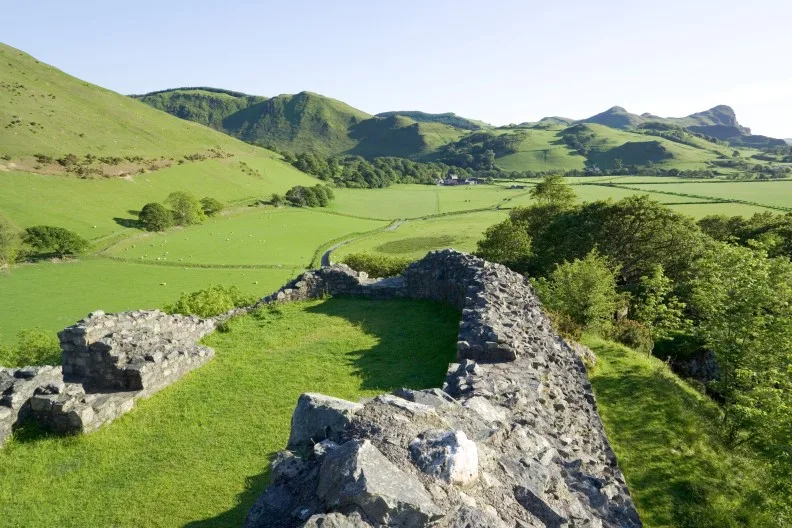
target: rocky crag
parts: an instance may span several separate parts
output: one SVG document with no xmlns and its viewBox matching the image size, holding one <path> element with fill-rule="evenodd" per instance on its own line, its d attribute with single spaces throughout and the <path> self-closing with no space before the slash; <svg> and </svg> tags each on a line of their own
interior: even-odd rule
<svg viewBox="0 0 792 528">
<path fill-rule="evenodd" d="M 449 250 L 434 252 L 409 267 L 401 277 L 377 280 L 340 265 L 307 272 L 255 305 L 206 320 L 156 312 L 96 313 L 60 333 L 64 366 L 0 370 L 0 444 L 21 419 L 33 418 L 58 431 L 89 432 L 132 408 L 136 398 L 149 396 L 210 359 L 214 351 L 199 344 L 200 339 L 226 320 L 266 304 L 313 299 L 328 295 L 349 295 L 367 298 L 427 298 L 449 303 L 461 312 L 457 350 L 458 362 L 450 365 L 443 388 L 419 391 L 404 389 L 363 402 L 349 402 L 318 394 L 304 394 L 296 404 L 288 447 L 272 461 L 273 481 L 248 514 L 246 528 L 297 527 L 437 526 L 442 527 L 637 527 L 641 524 L 604 432 L 582 359 L 586 349 L 569 345 L 553 331 L 529 283 L 521 275 L 469 255 Z"/>
</svg>

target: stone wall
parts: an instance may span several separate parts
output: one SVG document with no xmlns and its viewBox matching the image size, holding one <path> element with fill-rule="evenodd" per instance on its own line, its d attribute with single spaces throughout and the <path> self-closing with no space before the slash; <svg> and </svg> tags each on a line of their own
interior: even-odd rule
<svg viewBox="0 0 792 528">
<path fill-rule="evenodd" d="M 529 283 L 523 277 L 499 265 L 453 251 L 439 251 L 410 266 L 401 278 L 376 281 L 340 265 L 306 273 L 266 300 L 303 300 L 325 295 L 388 296 L 433 299 L 449 303 L 462 311 L 457 348 L 459 362 L 451 365 L 442 389 L 397 391 L 363 403 L 348 402 L 317 394 L 303 394 L 294 412 L 288 450 L 277 454 L 272 466 L 273 481 L 248 514 L 246 528 L 302 527 L 433 526 L 468 528 L 485 527 L 639 527 L 641 523 L 604 432 L 584 366 L 578 352 L 554 333 Z"/>
<path fill-rule="evenodd" d="M 154 393 L 211 359 L 213 351 L 197 342 L 224 321 L 267 304 L 320 298 L 326 295 L 348 295 L 374 299 L 403 298 L 432 299 L 448 303 L 462 312 L 456 349 L 458 362 L 450 365 L 443 387 L 429 390 L 402 389 L 362 403 L 347 402 L 318 394 L 304 394 L 296 404 L 288 448 L 276 456 L 272 466 L 273 481 L 248 514 L 246 528 L 295 527 L 439 526 L 444 527 L 635 527 L 642 526 L 602 426 L 581 356 L 591 353 L 581 346 L 574 349 L 554 332 L 527 280 L 508 269 L 450 249 L 432 253 L 409 267 L 401 277 L 375 280 L 342 265 L 306 272 L 258 303 L 206 320 L 145 310 L 118 314 L 94 313 L 60 333 L 64 367 L 0 369 L 0 446 L 22 419 L 34 419 L 60 432 L 90 432 L 133 408 L 135 400 Z"/>
</svg>

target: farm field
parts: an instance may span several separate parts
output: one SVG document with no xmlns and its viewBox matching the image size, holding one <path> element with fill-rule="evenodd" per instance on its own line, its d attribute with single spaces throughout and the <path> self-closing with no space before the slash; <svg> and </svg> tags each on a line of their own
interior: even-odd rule
<svg viewBox="0 0 792 528">
<path fill-rule="evenodd" d="M 118 262 L 106 259 L 89 259 L 72 262 L 46 263 L 19 266 L 9 272 L 0 272 L 0 343 L 14 343 L 19 329 L 37 327 L 53 333 L 59 331 L 95 310 L 118 311 L 133 309 L 157 308 L 176 300 L 182 292 L 189 292 L 204 288 L 211 284 L 233 285 L 248 293 L 264 296 L 275 290 L 302 270 L 298 268 L 268 269 L 223 269 L 189 268 Z"/>
<path fill-rule="evenodd" d="M 324 213 L 319 209 L 315 210 L 309 209 L 260 207 L 241 214 L 209 219 L 202 224 L 183 229 L 177 229 L 162 233 L 151 233 L 126 239 L 106 251 L 111 256 L 137 260 L 208 265 L 256 265 L 294 267 L 307 267 L 316 248 L 325 242 L 349 234 L 370 231 L 388 224 L 384 221 L 375 221 Z"/>
<path fill-rule="evenodd" d="M 270 458 L 287 443 L 291 413 L 300 393 L 317 392 L 354 401 L 401 387 L 424 388 L 439 386 L 454 355 L 459 314 L 447 306 L 426 301 L 332 299 L 286 305 L 232 320 L 228 333 L 216 333 L 205 340 L 217 353 L 213 360 L 148 400 L 139 401 L 135 410 L 96 432 L 72 437 L 47 437 L 29 430 L 0 450 L 0 504 L 4 505 L 1 526 L 56 526 L 65 528 L 90 526 L 147 527 L 178 526 L 198 528 L 242 526 L 246 513 L 268 483 Z"/>
<path fill-rule="evenodd" d="M 383 231 L 343 246 L 333 253 L 333 261 L 342 261 L 344 256 L 353 253 L 373 253 L 418 259 L 425 255 L 428 251 L 450 247 L 462 251 L 470 252 L 474 250 L 477 242 L 488 227 L 505 219 L 508 211 L 493 211 L 475 212 L 423 220 L 409 220 L 402 224 L 395 230 Z"/>
<path fill-rule="evenodd" d="M 635 185 L 648 191 L 657 190 L 709 196 L 719 198 L 736 199 L 763 205 L 792 208 L 792 181 L 777 181 L 745 182 L 733 181 L 713 183 L 693 183 L 676 186 L 641 184 Z"/>
<path fill-rule="evenodd" d="M 282 162 L 259 156 L 251 156 L 237 159 L 211 160 L 178 165 L 149 174 L 135 176 L 131 178 L 88 179 L 17 172 L 0 172 L 0 209 L 20 227 L 42 224 L 56 225 L 73 230 L 85 238 L 94 239 L 122 231 L 135 232 L 123 226 L 135 220 L 139 209 L 148 202 L 164 200 L 170 192 L 187 190 L 199 197 L 211 196 L 226 203 L 255 198 L 268 198 L 273 192 L 282 193 L 294 185 L 315 185 L 317 180 L 302 173 Z M 260 175 L 243 172 L 239 162 L 244 160 L 250 167 L 259 171 Z"/>
</svg>

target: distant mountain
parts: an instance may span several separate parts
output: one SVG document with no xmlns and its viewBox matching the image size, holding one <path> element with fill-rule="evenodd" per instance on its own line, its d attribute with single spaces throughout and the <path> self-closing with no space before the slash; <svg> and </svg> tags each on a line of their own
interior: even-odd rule
<svg viewBox="0 0 792 528">
<path fill-rule="evenodd" d="M 418 111 L 389 111 L 376 114 L 377 117 L 385 118 L 395 116 L 402 116 L 407 117 L 417 122 L 439 123 L 465 130 L 477 130 L 490 127 L 492 126 L 482 121 L 474 120 L 462 117 L 452 113 L 445 113 L 435 114 Z"/>
<path fill-rule="evenodd" d="M 635 129 L 642 124 L 655 122 L 678 126 L 695 132 L 726 141 L 734 146 L 748 146 L 758 148 L 781 145 L 784 141 L 764 136 L 752 135 L 750 129 L 740 124 L 733 109 L 726 105 L 719 105 L 710 109 L 679 118 L 663 118 L 650 113 L 646 113 L 639 115 L 631 113 L 619 106 L 615 106 L 599 114 L 579 121 L 583 123 L 595 123 L 625 130 Z"/>
<path fill-rule="evenodd" d="M 551 124 L 569 126 L 575 123 L 575 120 L 569 118 L 557 116 L 547 116 L 540 119 L 538 123 L 543 124 Z"/>
<path fill-rule="evenodd" d="M 792 145 L 792 138 L 785 138 L 784 140 L 788 145 Z"/>
<path fill-rule="evenodd" d="M 614 128 L 627 129 L 634 129 L 647 120 L 643 117 L 629 112 L 622 107 L 615 106 L 603 112 L 579 121 L 585 123 L 596 123 Z"/>
</svg>

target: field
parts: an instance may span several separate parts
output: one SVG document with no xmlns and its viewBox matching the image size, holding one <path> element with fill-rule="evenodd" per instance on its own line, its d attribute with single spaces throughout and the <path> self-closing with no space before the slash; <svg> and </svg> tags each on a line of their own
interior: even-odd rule
<svg viewBox="0 0 792 528">
<path fill-rule="evenodd" d="M 704 183 L 690 183 L 682 185 L 667 185 L 641 184 L 635 186 L 648 191 L 661 191 L 710 196 L 715 198 L 732 199 L 763 205 L 792 209 L 792 181 L 755 181 L 748 182 L 728 181 L 726 182 Z"/>
<path fill-rule="evenodd" d="M 133 260 L 208 265 L 243 265 L 276 266 L 304 268 L 308 266 L 316 248 L 326 241 L 357 232 L 365 232 L 386 226 L 387 222 L 360 219 L 324 213 L 319 210 L 266 207 L 236 215 L 214 218 L 194 227 L 162 233 L 155 233 L 129 238 L 114 246 L 106 252 L 112 256 Z"/>
<path fill-rule="evenodd" d="M 397 229 L 377 233 L 341 247 L 333 253 L 333 261 L 343 261 L 343 257 L 351 253 L 376 253 L 388 256 L 397 256 L 418 259 L 431 250 L 451 247 L 458 250 L 469 252 L 475 250 L 477 242 L 486 228 L 507 218 L 506 211 L 484 211 L 420 220 L 411 220 L 399 225 Z"/>
<path fill-rule="evenodd" d="M 72 324 L 94 310 L 117 311 L 148 308 L 158 308 L 177 299 L 181 293 L 201 289 L 211 284 L 233 285 L 249 293 L 264 296 L 275 290 L 302 270 L 286 266 L 282 269 L 215 269 L 137 264 L 95 258 L 63 263 L 43 263 L 19 266 L 10 272 L 0 272 L 0 344 L 15 342 L 18 329 L 36 327 L 54 333 Z"/>
<path fill-rule="evenodd" d="M 717 428 L 719 417 L 716 404 L 683 382 L 660 360 L 596 338 L 583 340 L 597 355 L 597 363 L 590 376 L 602 420 L 643 522 L 647 528 L 717 528 L 745 526 L 777 526 L 772 519 L 763 518 L 762 497 L 772 497 L 773 493 L 762 489 L 770 484 L 758 458 L 723 448 Z"/>
<path fill-rule="evenodd" d="M 187 526 L 193 528 L 241 526 L 248 510 L 267 484 L 269 459 L 287 443 L 291 413 L 300 393 L 314 391 L 355 401 L 404 386 L 419 389 L 441 384 L 448 363 L 453 361 L 459 314 L 446 306 L 424 301 L 368 301 L 333 299 L 285 306 L 233 320 L 228 333 L 216 333 L 206 340 L 218 354 L 210 363 L 146 401 L 140 402 L 135 410 L 93 434 L 71 437 L 45 437 L 29 429 L 0 451 L 0 527 L 49 526 L 65 527 L 106 526 L 130 527 Z"/>
</svg>

